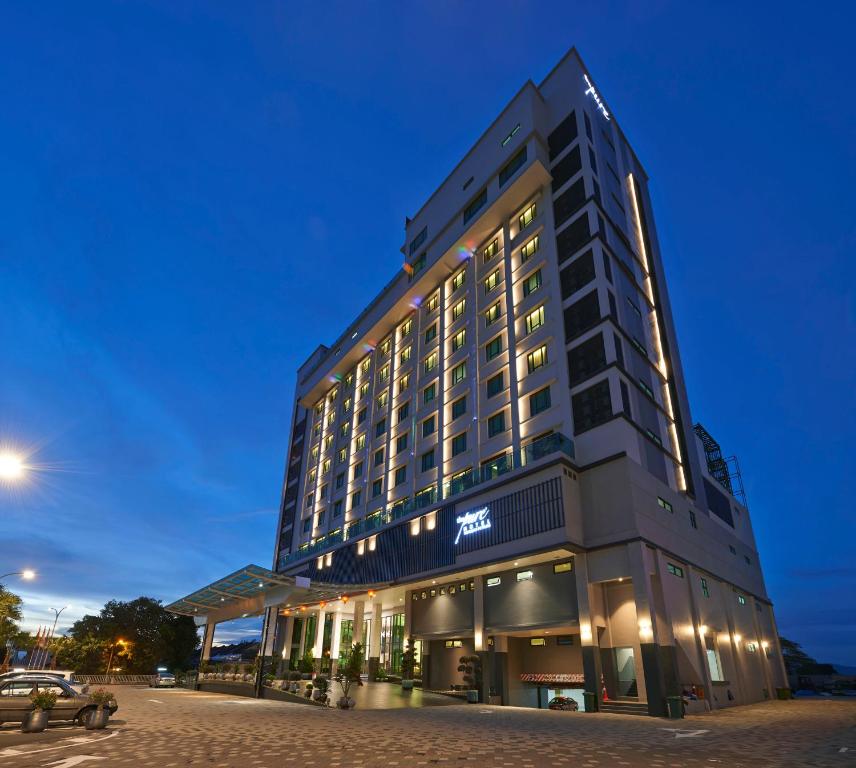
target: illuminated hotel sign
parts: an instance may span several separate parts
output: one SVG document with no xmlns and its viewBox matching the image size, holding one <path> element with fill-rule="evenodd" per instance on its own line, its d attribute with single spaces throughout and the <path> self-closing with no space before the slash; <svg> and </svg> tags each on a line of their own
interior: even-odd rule
<svg viewBox="0 0 856 768">
<path fill-rule="evenodd" d="M 482 508 L 465 513 L 456 517 L 456 522 L 460 526 L 454 543 L 457 545 L 462 536 L 468 536 L 483 530 L 491 528 L 490 511 L 489 507 L 482 507 Z"/>
<path fill-rule="evenodd" d="M 607 120 L 610 120 L 610 116 L 604 104 L 594 86 L 589 79 L 588 75 L 584 74 L 583 76 L 588 88 L 585 92 L 585 95 L 591 95 L 595 102 L 599 111 L 600 111 Z"/>
</svg>

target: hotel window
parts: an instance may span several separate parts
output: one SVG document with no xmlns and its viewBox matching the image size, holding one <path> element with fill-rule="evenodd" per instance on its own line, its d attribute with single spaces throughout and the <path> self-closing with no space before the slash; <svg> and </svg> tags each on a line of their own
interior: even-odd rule
<svg viewBox="0 0 856 768">
<path fill-rule="evenodd" d="M 329 392 L 328 396 L 328 400 L 331 405 L 333 404 L 338 394 L 338 388 L 334 388 Z"/>
<path fill-rule="evenodd" d="M 427 260 L 427 253 L 424 252 L 409 265 L 409 278 L 411 282 L 415 275 L 425 267 Z M 408 265 L 405 265 L 405 271 L 408 271 Z"/>
<path fill-rule="evenodd" d="M 335 518 L 339 517 L 342 514 L 343 504 L 342 500 L 338 500 L 334 502 L 332 517 Z"/>
<path fill-rule="evenodd" d="M 433 415 L 423 421 L 421 427 L 421 433 L 423 438 L 427 437 L 435 432 L 436 424 L 436 420 Z"/>
<path fill-rule="evenodd" d="M 488 399 L 500 393 L 504 388 L 504 374 L 502 371 L 487 380 L 486 390 Z"/>
<path fill-rule="evenodd" d="M 436 293 L 430 297 L 425 304 L 425 308 L 428 313 L 434 312 L 438 308 L 439 304 L 439 294 Z"/>
<path fill-rule="evenodd" d="M 330 469 L 331 464 L 330 459 L 325 459 L 322 463 L 322 474 L 326 474 Z"/>
<path fill-rule="evenodd" d="M 320 424 L 316 424 L 313 428 L 313 438 L 316 438 L 320 436 L 321 432 L 321 426 Z"/>
<path fill-rule="evenodd" d="M 485 204 L 487 201 L 487 189 L 485 188 L 467 205 L 463 212 L 463 224 L 466 225 Z"/>
<path fill-rule="evenodd" d="M 381 449 L 376 450 L 374 454 L 374 466 L 376 467 L 382 465 L 384 461 L 384 448 L 379 448 Z"/>
<path fill-rule="evenodd" d="M 347 453 L 347 448 L 341 448 L 337 454 L 337 459 L 338 463 L 344 463 L 346 459 Z"/>
<path fill-rule="evenodd" d="M 351 508 L 353 509 L 359 506 L 361 502 L 361 491 L 357 490 L 352 493 L 351 498 Z"/>
<path fill-rule="evenodd" d="M 736 555 L 737 553 L 735 548 L 733 545 L 729 545 L 729 550 L 731 553 L 732 554 Z"/>
<path fill-rule="evenodd" d="M 424 472 L 434 468 L 435 464 L 435 453 L 433 449 L 421 455 L 421 471 Z"/>
<path fill-rule="evenodd" d="M 551 406 L 551 401 L 550 388 L 548 386 L 531 395 L 529 399 L 530 407 L 530 416 L 534 416 L 550 408 Z"/>
<path fill-rule="evenodd" d="M 505 412 L 502 411 L 488 418 L 487 423 L 487 427 L 488 437 L 493 437 L 505 431 Z"/>
<path fill-rule="evenodd" d="M 307 484 L 314 484 L 316 479 L 316 471 L 317 470 L 313 469 L 308 472 L 307 477 Z"/>
<path fill-rule="evenodd" d="M 690 524 L 692 528 L 696 529 L 698 528 L 696 514 L 692 509 L 688 511 L 689 516 Z"/>
<path fill-rule="evenodd" d="M 453 421 L 466 413 L 467 407 L 467 400 L 466 395 L 452 402 L 451 413 L 451 420 Z"/>
<path fill-rule="evenodd" d="M 653 391 L 643 379 L 639 378 L 638 381 L 640 386 L 644 392 L 650 399 L 655 401 L 655 397 Z"/>
<path fill-rule="evenodd" d="M 744 560 L 747 565 L 752 565 L 751 560 L 748 556 L 744 555 Z"/>
<path fill-rule="evenodd" d="M 612 410 L 609 381 L 605 379 L 590 387 L 572 396 L 572 408 L 574 419 L 574 433 L 579 433 L 603 423 L 612 418 Z"/>
<path fill-rule="evenodd" d="M 409 400 L 401 405 L 398 409 L 397 414 L 397 422 L 400 423 L 406 420 L 409 416 Z"/>
<path fill-rule="evenodd" d="M 534 574 L 532 570 L 526 570 L 517 572 L 516 577 L 517 582 L 533 580 Z"/>
<path fill-rule="evenodd" d="M 308 508 L 312 506 L 314 502 L 314 493 L 311 493 L 306 496 L 305 503 L 305 508 Z"/>
<path fill-rule="evenodd" d="M 314 411 L 314 415 L 316 419 L 320 418 L 323 414 L 323 403 L 319 403 L 315 405 Z"/>
<path fill-rule="evenodd" d="M 486 580 L 486 586 L 489 587 L 499 586 L 501 583 L 501 577 L 488 577 Z"/>
<path fill-rule="evenodd" d="M 465 310 L 466 303 L 466 299 L 462 299 L 453 307 L 452 314 L 452 320 L 454 321 L 461 317 Z"/>
<path fill-rule="evenodd" d="M 662 508 L 671 513 L 673 512 L 673 508 L 672 504 L 665 500 L 660 497 L 657 498 L 658 503 Z"/>
<path fill-rule="evenodd" d="M 753 642 L 747 642 L 745 646 L 747 652 L 750 653 L 756 653 L 757 651 L 757 644 Z"/>
<path fill-rule="evenodd" d="M 433 401 L 436 395 L 436 383 L 432 383 L 427 387 L 423 390 L 423 404 Z"/>
<path fill-rule="evenodd" d="M 522 247 L 520 252 L 521 264 L 526 263 L 533 255 L 539 251 L 540 245 L 540 236 L 537 235 L 532 238 Z"/>
<path fill-rule="evenodd" d="M 339 429 L 340 435 L 343 438 L 347 436 L 349 429 L 349 422 L 345 422 L 341 424 Z"/>
<path fill-rule="evenodd" d="M 352 403 L 352 399 L 348 396 L 343 402 L 343 412 L 347 413 L 348 412 L 350 411 Z"/>
<path fill-rule="evenodd" d="M 523 285 L 523 296 L 526 297 L 541 287 L 542 281 L 541 270 L 539 269 L 524 280 Z"/>
<path fill-rule="evenodd" d="M 438 364 L 438 354 L 435 350 L 427 356 L 424 361 L 424 372 L 427 373 L 436 368 Z"/>
<path fill-rule="evenodd" d="M 452 384 L 453 386 L 458 383 L 462 381 L 466 378 L 466 361 L 459 364 L 453 368 L 451 375 Z"/>
<path fill-rule="evenodd" d="M 394 483 L 396 487 L 406 482 L 406 477 L 407 469 L 406 464 L 397 468 L 396 469 L 394 475 Z"/>
<path fill-rule="evenodd" d="M 466 451 L 467 447 L 467 433 L 463 432 L 453 437 L 451 443 L 452 457 L 456 456 Z"/>
<path fill-rule="evenodd" d="M 404 364 L 408 362 L 411 358 L 412 352 L 412 344 L 401 351 L 400 356 L 400 364 Z"/>
<path fill-rule="evenodd" d="M 410 334 L 413 326 L 412 318 L 408 318 L 402 325 L 400 328 L 400 338 L 404 338 Z"/>
<path fill-rule="evenodd" d="M 452 292 L 457 290 L 464 284 L 466 276 L 466 270 L 462 269 L 453 277 L 452 282 Z"/>
<path fill-rule="evenodd" d="M 316 527 L 319 527 L 324 524 L 326 516 L 326 510 L 321 510 L 317 516 L 317 520 Z"/>
<path fill-rule="evenodd" d="M 372 487 L 372 497 L 375 498 L 380 495 L 381 495 L 382 491 L 382 479 L 378 479 L 373 482 Z"/>
<path fill-rule="evenodd" d="M 542 637 L 538 638 L 530 638 L 529 642 L 530 646 L 535 647 L 542 647 L 546 646 L 546 639 Z"/>
<path fill-rule="evenodd" d="M 553 564 L 553 573 L 556 574 L 568 572 L 572 572 L 573 566 L 572 560 L 567 562 Z"/>
<path fill-rule="evenodd" d="M 500 334 L 485 345 L 485 349 L 486 361 L 490 361 L 499 355 L 502 351 L 502 337 Z"/>
<path fill-rule="evenodd" d="M 500 302 L 496 302 L 495 304 L 488 309 L 485 313 L 485 318 L 486 326 L 490 326 L 494 322 L 499 319 L 500 315 Z"/>
<path fill-rule="evenodd" d="M 408 448 L 409 432 L 404 433 L 399 435 L 396 439 L 396 454 L 404 451 Z"/>
<path fill-rule="evenodd" d="M 345 386 L 348 388 L 352 388 L 354 383 L 354 375 L 352 371 L 346 375 L 345 380 Z"/>
<path fill-rule="evenodd" d="M 466 338 L 466 329 L 464 328 L 457 332 L 452 338 L 452 353 L 456 352 L 459 349 L 464 346 Z"/>
<path fill-rule="evenodd" d="M 378 373 L 378 379 L 380 382 L 384 382 L 388 381 L 390 372 L 390 368 L 389 364 L 384 364 L 386 365 L 382 366 Z"/>
<path fill-rule="evenodd" d="M 353 479 L 356 479 L 362 476 L 363 472 L 364 464 L 363 462 L 359 462 L 354 465 L 353 470 Z"/>
<path fill-rule="evenodd" d="M 377 397 L 376 402 L 378 409 L 383 409 L 386 407 L 388 400 L 388 392 L 384 391 Z"/>
<path fill-rule="evenodd" d="M 433 323 L 425 332 L 424 337 L 424 343 L 427 344 L 431 342 L 437 335 L 437 323 Z"/>
<path fill-rule="evenodd" d="M 345 478 L 345 473 L 343 472 L 336 475 L 335 482 L 335 486 L 337 490 L 343 487 Z"/>
<path fill-rule="evenodd" d="M 385 356 L 389 354 L 391 350 L 391 339 L 387 338 L 381 343 L 380 348 L 381 354 Z"/>
<path fill-rule="evenodd" d="M 331 410 L 327 417 L 327 422 L 328 426 L 333 424 L 335 420 L 335 410 Z"/>
<path fill-rule="evenodd" d="M 675 565 L 671 563 L 667 563 L 667 569 L 669 573 L 677 577 L 683 578 L 684 574 L 683 568 L 679 566 Z"/>
<path fill-rule="evenodd" d="M 462 648 L 462 640 L 446 640 L 444 644 L 446 648 Z"/>
<path fill-rule="evenodd" d="M 545 321 L 545 317 L 544 306 L 542 305 L 528 314 L 526 317 L 526 330 L 529 335 L 535 330 L 543 325 Z"/>
<path fill-rule="evenodd" d="M 483 251 L 483 262 L 486 263 L 490 261 L 493 257 L 497 255 L 498 251 L 498 239 L 494 239 Z"/>
<path fill-rule="evenodd" d="M 378 437 L 385 433 L 386 429 L 386 419 L 382 419 L 376 423 L 375 428 L 375 436 Z"/>
<path fill-rule="evenodd" d="M 498 285 L 500 278 L 500 270 L 496 269 L 489 277 L 484 280 L 484 289 L 485 295 L 489 293 Z"/>
<path fill-rule="evenodd" d="M 367 414 L 367 408 L 362 408 L 357 414 L 357 424 L 361 424 L 365 421 Z"/>
<path fill-rule="evenodd" d="M 409 385 L 410 375 L 406 374 L 400 378 L 398 384 L 398 393 L 400 394 L 406 391 Z"/>
<path fill-rule="evenodd" d="M 528 227 L 535 218 L 537 214 L 536 204 L 534 203 L 522 212 L 518 218 L 518 224 L 521 231 Z"/>
<path fill-rule="evenodd" d="M 738 604 L 742 605 L 746 605 L 746 598 L 742 595 L 737 594 L 737 600 Z"/>
<path fill-rule="evenodd" d="M 311 530 L 312 522 L 312 517 L 311 517 L 304 519 L 302 529 L 305 534 Z"/>
<path fill-rule="evenodd" d="M 364 433 L 356 437 L 355 444 L 355 451 L 359 451 L 365 449 L 366 438 Z"/>
<path fill-rule="evenodd" d="M 527 354 L 527 369 L 529 374 L 544 366 L 548 363 L 547 346 L 543 345 Z"/>
<path fill-rule="evenodd" d="M 367 356 L 362 362 L 360 367 L 363 374 L 367 373 L 371 365 L 371 360 Z"/>
</svg>

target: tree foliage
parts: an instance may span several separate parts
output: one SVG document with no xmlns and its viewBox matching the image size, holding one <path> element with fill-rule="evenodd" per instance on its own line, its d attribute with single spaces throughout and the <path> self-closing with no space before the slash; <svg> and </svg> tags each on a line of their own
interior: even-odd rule
<svg viewBox="0 0 856 768">
<path fill-rule="evenodd" d="M 57 648 L 57 664 L 82 673 L 104 673 L 112 648 L 113 656 L 112 667 L 119 667 L 126 674 L 152 674 L 160 664 L 171 669 L 183 669 L 189 666 L 190 659 L 200 642 L 192 618 L 168 613 L 157 599 L 140 597 L 131 601 L 109 601 L 97 616 L 87 615 L 75 623 Z"/>
<path fill-rule="evenodd" d="M 819 663 L 805 652 L 798 643 L 780 636 L 779 640 L 781 645 L 783 658 L 788 675 L 834 674 L 835 670 L 832 665 Z"/>
<path fill-rule="evenodd" d="M 13 641 L 19 636 L 19 630 L 16 623 L 22 619 L 22 602 L 21 598 L 4 587 L 0 584 L 0 649 L 4 649 L 8 641 Z M 2 653 L 0 653 L 0 662 L 2 662 Z"/>
</svg>

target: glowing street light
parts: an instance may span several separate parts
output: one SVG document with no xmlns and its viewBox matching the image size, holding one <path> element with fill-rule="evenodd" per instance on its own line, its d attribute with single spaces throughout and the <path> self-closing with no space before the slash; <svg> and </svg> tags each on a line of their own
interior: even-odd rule
<svg viewBox="0 0 856 768">
<path fill-rule="evenodd" d="M 22 580 L 33 580 L 36 576 L 36 572 L 31 569 L 27 568 L 20 571 L 15 572 L 11 572 L 4 574 L 0 575 L 0 580 L 10 576 L 20 576 Z"/>
</svg>

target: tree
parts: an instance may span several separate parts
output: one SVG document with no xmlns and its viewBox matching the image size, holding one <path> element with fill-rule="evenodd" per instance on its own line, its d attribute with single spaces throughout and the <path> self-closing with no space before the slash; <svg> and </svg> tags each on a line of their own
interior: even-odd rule
<svg viewBox="0 0 856 768">
<path fill-rule="evenodd" d="M 157 599 L 140 597 L 132 601 L 108 601 L 98 616 L 86 615 L 74 624 L 68 634 L 69 643 L 62 645 L 57 658 L 76 671 L 86 673 L 102 673 L 113 649 L 113 664 L 129 674 L 152 674 L 159 664 L 174 669 L 186 668 L 200 641 L 192 618 L 168 613 Z"/>
<path fill-rule="evenodd" d="M 4 587 L 0 584 L 0 648 L 4 649 L 4 654 L 7 641 L 13 641 L 18 637 L 19 631 L 16 623 L 22 619 L 22 602 L 21 598 Z M 2 662 L 2 654 L 0 654 L 0 662 Z"/>
<path fill-rule="evenodd" d="M 779 640 L 781 645 L 783 658 L 788 675 L 835 674 L 834 666 L 827 664 L 819 663 L 805 652 L 798 643 L 780 636 Z"/>
</svg>

